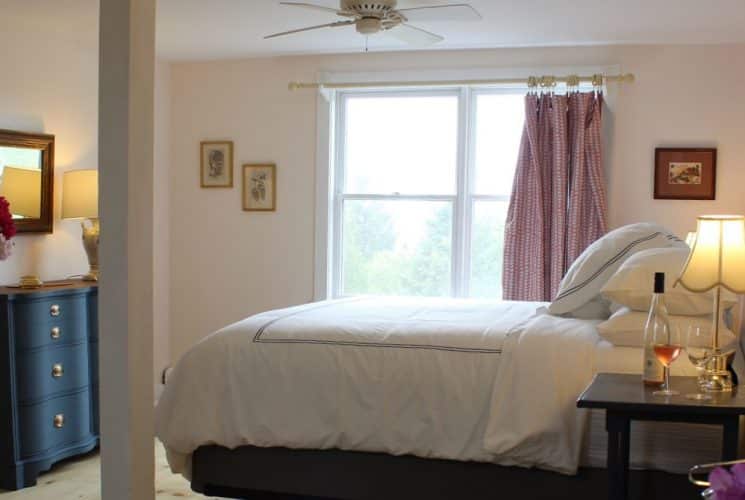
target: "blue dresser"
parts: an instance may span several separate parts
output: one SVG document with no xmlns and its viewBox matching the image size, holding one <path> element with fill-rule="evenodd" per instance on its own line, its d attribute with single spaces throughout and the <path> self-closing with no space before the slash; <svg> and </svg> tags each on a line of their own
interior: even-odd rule
<svg viewBox="0 0 745 500">
<path fill-rule="evenodd" d="M 95 283 L 73 282 L 67 285 L 31 290 L 0 287 L 0 489 L 14 490 L 35 485 L 38 475 L 60 460 L 90 451 L 98 445 L 98 377 L 97 288 Z"/>
</svg>

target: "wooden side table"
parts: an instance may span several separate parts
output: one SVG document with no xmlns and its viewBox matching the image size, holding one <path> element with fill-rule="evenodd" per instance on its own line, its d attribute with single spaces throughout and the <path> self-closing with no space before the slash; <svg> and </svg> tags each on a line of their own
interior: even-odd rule
<svg viewBox="0 0 745 500">
<path fill-rule="evenodd" d="M 577 407 L 605 409 L 606 413 L 606 427 L 608 435 L 607 465 L 609 477 L 609 500 L 626 500 L 628 494 L 629 448 L 630 426 L 632 420 L 679 422 L 721 425 L 723 430 L 722 460 L 734 460 L 738 458 L 740 416 L 745 414 L 745 391 L 728 393 L 712 394 L 713 400 L 701 402 L 685 398 L 685 394 L 698 392 L 696 377 L 671 377 L 671 387 L 682 394 L 666 398 L 652 395 L 654 388 L 644 386 L 639 375 L 599 373 L 577 400 Z"/>
</svg>

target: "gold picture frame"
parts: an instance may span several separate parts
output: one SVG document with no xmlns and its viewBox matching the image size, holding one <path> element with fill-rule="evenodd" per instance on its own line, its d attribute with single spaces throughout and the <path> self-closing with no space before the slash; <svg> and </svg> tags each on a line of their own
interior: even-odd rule
<svg viewBox="0 0 745 500">
<path fill-rule="evenodd" d="M 202 141 L 200 144 L 200 186 L 203 188 L 233 188 L 233 172 L 234 168 L 233 159 L 233 141 Z"/>
<path fill-rule="evenodd" d="M 242 203 L 244 211 L 271 212 L 276 211 L 276 200 L 277 196 L 276 183 L 276 164 L 243 164 L 242 181 Z"/>
</svg>

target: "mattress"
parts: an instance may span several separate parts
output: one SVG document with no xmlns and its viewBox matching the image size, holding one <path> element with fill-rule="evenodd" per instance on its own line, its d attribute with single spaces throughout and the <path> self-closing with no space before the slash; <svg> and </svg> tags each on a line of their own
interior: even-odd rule
<svg viewBox="0 0 745 500">
<path fill-rule="evenodd" d="M 604 415 L 599 411 L 586 412 L 575 409 L 575 399 L 596 371 L 640 373 L 641 349 L 614 347 L 598 338 L 594 321 L 559 318 L 540 313 L 541 303 L 436 299 L 360 298 L 316 303 L 259 314 L 218 331 L 190 350 L 176 365 L 156 409 L 156 432 L 166 448 L 172 470 L 190 476 L 190 454 L 201 445 L 217 444 L 231 448 L 243 445 L 308 449 L 340 449 L 537 467 L 572 474 L 578 465 L 601 466 L 605 464 Z M 679 472 L 718 455 L 718 432 L 711 429 L 693 432 L 689 425 L 651 425 L 635 423 L 632 427 L 632 466 Z M 684 359 L 673 365 L 673 374 L 694 374 L 694 368 Z"/>
</svg>

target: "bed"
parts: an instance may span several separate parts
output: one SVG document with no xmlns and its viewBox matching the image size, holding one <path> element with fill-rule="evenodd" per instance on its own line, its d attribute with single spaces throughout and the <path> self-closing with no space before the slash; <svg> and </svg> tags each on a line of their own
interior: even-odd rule
<svg viewBox="0 0 745 500">
<path fill-rule="evenodd" d="M 614 347 L 599 339 L 595 326 L 599 321 L 564 318 L 547 314 L 543 303 L 411 298 L 357 298 L 320 302 L 258 314 L 216 332 L 190 350 L 175 367 L 157 407 L 156 433 L 166 448 L 171 469 L 190 478 L 195 491 L 239 497 L 256 490 L 340 498 L 457 498 L 493 498 L 496 491 L 526 494 L 525 498 L 575 498 L 604 483 L 605 440 L 602 413 L 578 411 L 574 400 L 597 371 L 639 372 L 640 349 Z M 684 425 L 659 429 L 650 424 L 633 428 L 632 466 L 663 472 L 643 472 L 647 490 L 692 492 L 681 479 L 664 473 L 682 471 L 691 464 L 718 458 L 719 434 L 716 429 L 688 433 Z M 693 366 L 682 360 L 674 365 L 674 374 L 694 374 Z"/>
</svg>

